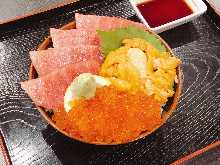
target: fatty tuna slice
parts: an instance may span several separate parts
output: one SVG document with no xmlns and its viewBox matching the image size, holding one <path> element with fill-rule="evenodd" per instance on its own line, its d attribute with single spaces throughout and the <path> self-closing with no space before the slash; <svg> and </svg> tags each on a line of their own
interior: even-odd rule
<svg viewBox="0 0 220 165">
<path fill-rule="evenodd" d="M 94 46 L 90 45 L 86 46 L 82 45 L 78 45 L 70 48 L 51 48 L 46 50 L 32 51 L 30 53 L 30 57 L 35 68 L 39 76 L 43 76 L 52 72 L 57 69 L 59 69 L 65 66 L 65 65 L 72 64 L 82 61 L 88 61 L 88 59 L 93 59 L 99 62 L 100 63 L 102 63 L 102 56 L 101 54 L 98 46 Z"/>
<path fill-rule="evenodd" d="M 67 47 L 71 47 L 77 45 L 99 45 L 99 38 L 96 32 L 95 31 L 81 30 L 79 29 L 63 30 L 52 28 L 50 30 L 50 34 L 52 39 L 53 45 L 54 48 Z"/>
<path fill-rule="evenodd" d="M 145 28 L 145 26 L 143 24 L 125 19 L 121 18 L 105 16 L 88 15 L 84 15 L 82 14 L 76 13 L 75 16 L 76 24 L 76 28 L 79 29 L 83 29 L 96 31 L 97 29 L 102 30 L 109 30 L 119 28 L 124 28 L 130 26 L 128 25 L 133 25 L 133 26 L 141 28 Z"/>
<path fill-rule="evenodd" d="M 71 83 L 75 77 L 82 73 L 97 73 L 100 67 L 100 64 L 95 60 L 91 59 L 87 61 L 82 61 L 78 63 L 72 64 L 69 65 L 61 69 L 59 69 L 45 76 L 35 79 L 30 80 L 23 82 L 21 82 L 21 86 L 26 92 L 30 97 L 36 105 L 43 107 L 47 109 L 52 109 L 56 110 L 60 108 L 63 108 L 64 100 L 64 96 L 67 88 Z"/>
</svg>

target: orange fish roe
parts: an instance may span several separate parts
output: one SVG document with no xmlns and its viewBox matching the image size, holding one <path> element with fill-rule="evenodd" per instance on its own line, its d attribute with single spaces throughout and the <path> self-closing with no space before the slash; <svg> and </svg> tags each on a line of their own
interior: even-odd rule
<svg viewBox="0 0 220 165">
<path fill-rule="evenodd" d="M 106 143 L 117 142 L 125 142 L 133 140 L 139 136 L 143 131 L 150 131 L 157 126 L 161 124 L 162 120 L 160 114 L 160 104 L 153 97 L 147 96 L 143 92 L 138 92 L 135 94 L 120 91 L 113 87 L 103 87 L 96 90 L 96 96 L 88 100 L 83 100 L 79 103 L 77 108 L 72 109 L 68 114 L 63 110 L 56 111 L 53 116 L 53 120 L 57 126 L 68 133 L 73 137 L 81 138 L 85 141 L 90 142 L 102 142 Z"/>
</svg>

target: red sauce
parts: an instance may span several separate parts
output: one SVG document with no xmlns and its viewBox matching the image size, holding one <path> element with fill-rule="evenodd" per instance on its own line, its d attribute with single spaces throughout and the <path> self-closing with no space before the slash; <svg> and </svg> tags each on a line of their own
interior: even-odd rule
<svg viewBox="0 0 220 165">
<path fill-rule="evenodd" d="M 150 0 L 152 1 L 144 2 L 142 3 L 137 5 L 138 8 L 150 27 L 156 27 L 167 23 L 184 17 L 189 15 L 193 13 L 192 9 L 188 6 L 184 0 Z"/>
</svg>

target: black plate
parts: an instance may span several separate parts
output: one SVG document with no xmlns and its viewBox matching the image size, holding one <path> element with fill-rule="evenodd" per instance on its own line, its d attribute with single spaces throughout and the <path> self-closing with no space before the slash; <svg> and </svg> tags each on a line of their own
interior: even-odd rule
<svg viewBox="0 0 220 165">
<path fill-rule="evenodd" d="M 84 144 L 65 137 L 53 129 L 45 123 L 29 98 L 20 87 L 19 82 L 27 79 L 30 62 L 28 54 L 29 50 L 35 50 L 48 34 L 49 27 L 59 27 L 73 20 L 74 12 L 91 13 L 102 15 L 119 16 L 134 20 L 138 20 L 128 1 L 124 0 L 83 0 L 75 4 L 49 12 L 27 18 L 14 23 L 11 23 L 0 26 L 0 126 L 4 135 L 11 159 L 12 163 L 17 165 L 32 164 L 46 164 L 88 165 L 86 164 L 111 165 L 118 164 L 122 165 L 151 164 L 166 165 L 219 139 L 220 133 L 220 90 L 220 31 L 218 27 L 219 21 L 218 17 L 209 9 L 207 13 L 192 22 L 163 33 L 161 35 L 173 49 L 173 51 L 183 60 L 184 84 L 183 93 L 179 107 L 165 125 L 151 135 L 144 139 L 125 145 L 113 146 L 99 146 Z"/>
</svg>

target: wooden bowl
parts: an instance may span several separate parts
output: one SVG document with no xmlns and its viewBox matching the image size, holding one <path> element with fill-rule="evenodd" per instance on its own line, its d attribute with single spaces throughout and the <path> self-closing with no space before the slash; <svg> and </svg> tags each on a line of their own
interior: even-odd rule
<svg viewBox="0 0 220 165">
<path fill-rule="evenodd" d="M 167 108 L 162 115 L 162 123 L 154 128 L 151 132 L 147 131 L 140 134 L 137 138 L 130 141 L 129 142 L 131 142 L 145 137 L 153 132 L 163 125 L 166 121 L 171 115 L 176 108 L 177 105 L 179 100 L 182 88 L 183 79 L 182 72 L 180 68 L 180 66 L 178 66 L 177 69 L 177 73 L 178 83 L 176 83 L 175 88 L 175 93 L 171 100 L 171 102 L 166 106 Z M 75 140 L 91 144 L 102 145 L 116 145 L 125 143 L 129 143 L 127 142 L 123 142 L 121 143 L 115 142 L 111 143 L 95 142 L 88 142 L 83 139 L 77 137 L 73 137 L 71 136 L 66 132 L 62 130 L 53 123 L 55 122 L 52 121 L 50 116 L 45 108 L 38 106 L 36 106 L 38 110 L 45 120 L 54 128 L 63 134 Z M 52 42 L 51 39 L 51 37 L 47 37 L 40 45 L 37 50 L 44 50 L 48 48 L 50 43 Z M 148 30 L 148 31 L 156 36 L 166 48 L 168 52 L 170 52 L 172 56 L 175 56 L 172 51 L 171 49 L 163 39 L 152 31 Z M 38 77 L 37 73 L 33 65 L 31 64 L 29 72 L 29 80 L 34 79 Z M 61 28 L 61 29 L 65 30 L 74 29 L 75 27 L 75 22 L 71 22 L 69 23 Z"/>
</svg>

